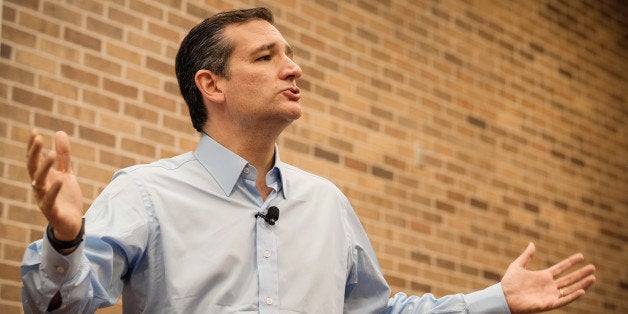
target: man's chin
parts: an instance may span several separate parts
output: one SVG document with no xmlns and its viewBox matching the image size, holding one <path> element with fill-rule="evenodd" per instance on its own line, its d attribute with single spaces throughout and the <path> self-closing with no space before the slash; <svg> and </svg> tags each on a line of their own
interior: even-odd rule
<svg viewBox="0 0 628 314">
<path fill-rule="evenodd" d="M 297 120 L 302 116 L 302 112 L 300 107 L 297 103 L 297 106 L 287 111 L 285 115 L 286 120 L 290 122 Z"/>
</svg>

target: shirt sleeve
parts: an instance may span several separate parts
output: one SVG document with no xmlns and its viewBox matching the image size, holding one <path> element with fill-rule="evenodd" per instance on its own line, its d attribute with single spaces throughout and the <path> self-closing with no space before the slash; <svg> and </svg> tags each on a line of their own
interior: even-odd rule
<svg viewBox="0 0 628 314">
<path fill-rule="evenodd" d="M 22 262 L 21 273 L 23 284 L 23 305 L 25 313 L 45 313 L 53 296 L 59 292 L 61 298 L 61 305 L 57 311 L 65 313 L 93 312 L 98 308 L 115 304 L 121 295 L 123 285 L 122 278 L 135 260 L 143 254 L 147 236 L 146 221 L 141 197 L 134 193 L 119 193 L 123 190 L 136 189 L 131 180 L 122 177 L 112 182 L 95 201 L 85 215 L 85 238 L 75 251 L 65 256 L 57 252 L 45 237 L 33 243 L 27 248 Z"/>
<path fill-rule="evenodd" d="M 389 300 L 385 313 L 402 313 L 406 314 L 433 313 L 455 313 L 508 314 L 510 311 L 502 291 L 501 284 L 495 284 L 485 289 L 467 294 L 460 294 L 450 295 L 437 299 L 431 294 L 426 294 L 421 297 L 415 296 L 408 297 L 405 293 L 397 293 L 394 297 Z"/>
</svg>

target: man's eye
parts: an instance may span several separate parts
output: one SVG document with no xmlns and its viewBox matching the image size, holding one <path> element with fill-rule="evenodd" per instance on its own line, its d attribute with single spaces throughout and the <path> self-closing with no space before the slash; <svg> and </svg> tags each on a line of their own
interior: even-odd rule
<svg viewBox="0 0 628 314">
<path fill-rule="evenodd" d="M 270 61 L 271 59 L 271 55 L 266 55 L 261 57 L 260 57 L 255 60 L 257 61 Z"/>
</svg>

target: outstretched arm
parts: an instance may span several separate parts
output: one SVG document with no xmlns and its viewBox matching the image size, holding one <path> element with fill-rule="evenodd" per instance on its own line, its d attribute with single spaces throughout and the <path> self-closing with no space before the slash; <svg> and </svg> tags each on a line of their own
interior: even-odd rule
<svg viewBox="0 0 628 314">
<path fill-rule="evenodd" d="M 532 313 L 552 310 L 569 304 L 585 294 L 585 290 L 594 283 L 596 279 L 594 275 L 595 267 L 590 264 L 564 276 L 560 276 L 575 265 L 580 263 L 585 259 L 581 253 L 575 254 L 544 270 L 536 271 L 527 270 L 526 265 L 533 259 L 535 252 L 535 245 L 531 242 L 526 249 L 508 268 L 502 280 L 502 288 L 508 304 L 512 313 Z"/>
</svg>

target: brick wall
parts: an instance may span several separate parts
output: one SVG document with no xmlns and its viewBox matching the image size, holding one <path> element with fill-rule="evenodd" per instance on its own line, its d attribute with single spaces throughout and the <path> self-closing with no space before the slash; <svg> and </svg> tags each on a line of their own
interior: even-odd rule
<svg viewBox="0 0 628 314">
<path fill-rule="evenodd" d="M 417 294 L 431 292 L 437 295 L 471 291 L 497 282 L 508 264 L 533 240 L 539 253 L 531 268 L 543 268 L 578 250 L 598 266 L 598 282 L 582 300 L 557 313 L 628 313 L 627 227 L 628 209 L 627 59 L 628 7 L 620 0 L 459 1 L 363 0 L 272 1 L 4 0 L 2 4 L 2 41 L 0 59 L 0 313 L 21 312 L 19 266 L 26 244 L 41 237 L 45 222 L 35 206 L 24 166 L 25 142 L 32 126 L 42 130 L 49 145 L 55 129 L 70 133 L 74 151 L 73 167 L 83 188 L 86 208 L 119 167 L 151 161 L 193 149 L 198 138 L 191 126 L 173 74 L 173 62 L 180 40 L 195 23 L 220 10 L 258 5 L 269 6 L 276 14 L 277 26 L 296 49 L 296 58 L 306 74 L 302 78 L 304 117 L 286 130 L 279 143 L 284 160 L 331 179 L 349 196 L 368 233 L 393 290 Z"/>
</svg>

